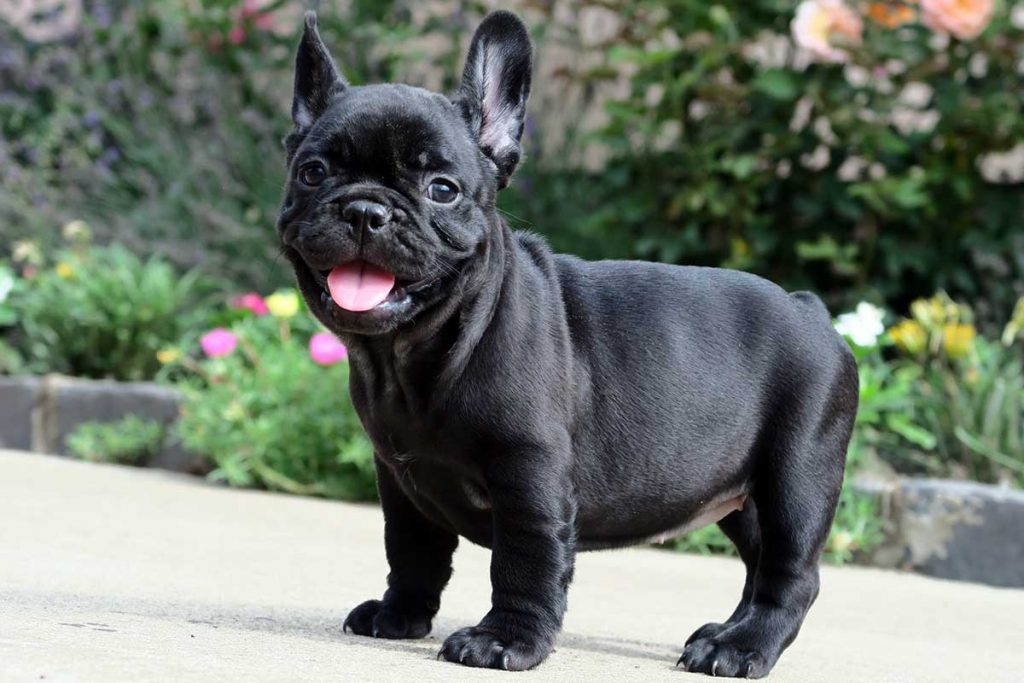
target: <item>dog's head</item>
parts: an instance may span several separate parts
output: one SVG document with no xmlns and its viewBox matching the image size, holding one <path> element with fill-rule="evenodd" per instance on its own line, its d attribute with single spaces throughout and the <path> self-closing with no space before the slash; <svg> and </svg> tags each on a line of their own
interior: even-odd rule
<svg viewBox="0 0 1024 683">
<path fill-rule="evenodd" d="M 294 128 L 285 141 L 289 170 L 278 232 L 285 253 L 293 264 L 301 291 L 314 314 L 333 331 L 373 335 L 395 330 L 458 288 L 460 275 L 471 260 L 484 257 L 491 234 L 497 191 L 506 185 L 520 158 L 520 142 L 530 84 L 532 49 L 524 24 L 510 12 L 489 14 L 474 35 L 459 88 L 452 97 L 404 85 L 350 86 L 339 73 L 318 32 L 315 15 L 308 12 L 297 56 L 292 114 Z"/>
</svg>

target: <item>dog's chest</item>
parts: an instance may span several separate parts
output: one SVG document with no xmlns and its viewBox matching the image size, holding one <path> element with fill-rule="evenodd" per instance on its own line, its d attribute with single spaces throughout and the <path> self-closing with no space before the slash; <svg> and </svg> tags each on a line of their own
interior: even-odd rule
<svg viewBox="0 0 1024 683">
<path fill-rule="evenodd" d="M 437 453 L 421 448 L 381 455 L 382 460 L 392 473 L 401 490 L 423 514 L 439 525 L 463 536 L 476 543 L 487 546 L 490 542 L 492 504 L 481 474 L 469 463 L 453 461 L 449 454 Z"/>
<path fill-rule="evenodd" d="M 458 410 L 432 410 L 430 382 L 425 379 L 421 368 L 380 364 L 375 383 L 358 378 L 353 388 L 354 403 L 379 458 L 388 469 L 401 490 L 423 514 L 439 525 L 484 545 L 490 545 L 491 504 L 480 465 L 481 447 L 470 434 L 474 433 Z"/>
<path fill-rule="evenodd" d="M 401 490 L 423 514 L 439 525 L 483 545 L 489 545 L 491 525 L 491 502 L 479 462 L 479 448 L 467 440 L 464 426 L 446 420 L 440 421 L 422 415 L 406 414 L 400 419 L 392 414 L 386 424 L 368 424 L 367 428 L 376 446 L 377 455 L 388 469 Z"/>
</svg>

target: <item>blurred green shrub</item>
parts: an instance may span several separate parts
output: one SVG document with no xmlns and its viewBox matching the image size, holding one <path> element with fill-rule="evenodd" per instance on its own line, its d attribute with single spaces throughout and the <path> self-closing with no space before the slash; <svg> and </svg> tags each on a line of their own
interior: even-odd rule
<svg viewBox="0 0 1024 683">
<path fill-rule="evenodd" d="M 921 453 L 901 449 L 902 455 L 927 474 L 967 478 L 990 483 L 1005 481 L 1024 486 L 1024 369 L 1016 340 L 1015 319 L 1011 320 L 1001 343 L 979 335 L 973 324 L 974 314 L 970 307 L 955 302 L 944 292 L 934 297 L 915 301 L 911 307 L 912 316 L 892 327 L 887 334 L 901 354 L 893 363 L 899 373 L 913 380 L 912 402 L 904 417 L 911 429 L 902 433 Z M 1016 311 L 1024 310 L 1022 298 Z"/>
<path fill-rule="evenodd" d="M 24 362 L 16 348 L 12 346 L 10 338 L 13 334 L 18 315 L 11 301 L 15 294 L 15 289 L 20 286 L 20 280 L 10 266 L 0 262 L 0 374 L 13 374 L 21 369 Z"/>
<path fill-rule="evenodd" d="M 87 233 L 78 232 L 71 247 L 56 252 L 54 265 L 46 265 L 39 251 L 27 241 L 16 245 L 16 251 L 29 252 L 19 285 L 13 290 L 9 304 L 17 314 L 17 326 L 9 336 L 10 342 L 20 353 L 22 360 L 14 369 L 39 373 L 56 372 L 84 377 L 137 381 L 152 379 L 160 368 L 156 352 L 175 342 L 203 315 L 199 304 L 208 288 L 194 272 L 182 276 L 158 254 L 143 260 L 121 246 L 98 247 L 87 244 Z M 72 222 L 66 232 L 87 231 L 85 224 Z"/>
<path fill-rule="evenodd" d="M 158 454 L 163 444 L 165 435 L 165 427 L 158 422 L 141 418 L 135 415 L 129 415 L 122 419 L 108 423 L 92 422 L 84 423 L 75 429 L 67 438 L 67 445 L 74 456 L 80 459 L 93 462 L 129 465 L 141 465 Z"/>
<path fill-rule="evenodd" d="M 1015 317 L 1007 327 L 1002 343 L 981 336 L 973 326 L 973 310 L 942 293 L 931 298 L 917 300 L 911 305 L 912 315 L 892 326 L 871 345 L 856 346 L 860 368 L 861 403 L 850 457 L 881 460 L 900 473 L 970 479 L 990 483 L 1009 483 L 1024 487 L 1024 378 Z M 1017 305 L 1018 316 L 1024 319 L 1024 304 Z"/>
<path fill-rule="evenodd" d="M 213 459 L 217 468 L 210 476 L 236 486 L 255 487 L 348 500 L 373 500 L 376 496 L 373 451 L 348 397 L 348 366 L 341 344 L 325 333 L 317 333 L 311 317 L 303 311 L 296 292 L 288 290 L 267 298 L 268 315 L 250 314 L 226 328 L 215 328 L 199 339 L 203 357 L 182 353 L 178 359 L 168 358 L 184 374 L 175 383 L 184 393 L 182 416 L 175 429 L 187 449 Z"/>
<path fill-rule="evenodd" d="M 0 20 L 0 232 L 2 244 L 31 237 L 47 249 L 59 241 L 59 226 L 82 217 L 95 227 L 97 242 L 118 241 L 139 254 L 160 253 L 180 267 L 199 267 L 243 287 L 270 288 L 291 280 L 290 270 L 276 262 L 277 241 L 273 232 L 284 175 L 282 139 L 288 129 L 294 50 L 301 26 L 301 3 L 229 0 L 171 1 L 158 3 L 88 2 L 82 25 L 70 37 L 30 40 L 32 33 Z M 394 46 L 402 42 L 408 17 L 390 2 L 359 1 L 340 9 L 321 8 L 321 30 L 351 80 L 386 80 L 392 76 Z"/>
<path fill-rule="evenodd" d="M 564 124 L 533 117 L 527 123 L 527 163 L 502 202 L 514 223 L 544 232 L 558 248 L 591 257 L 633 257 L 750 269 L 792 288 L 814 288 L 835 309 L 869 297 L 902 311 L 911 300 L 940 288 L 970 298 L 985 329 L 1024 289 L 1024 196 L 1018 169 L 1006 167 L 1005 153 L 1024 139 L 1024 100 L 1020 70 L 1024 30 L 1003 1 L 979 38 L 941 39 L 900 2 L 848 4 L 866 13 L 861 43 L 847 46 L 847 63 L 816 63 L 789 38 L 796 4 L 789 0 L 633 2 L 573 0 L 559 11 L 547 3 L 513 2 L 513 9 L 526 10 L 543 47 L 565 39 L 578 58 L 546 70 L 548 51 L 538 57 L 538 79 L 563 79 L 550 89 L 589 93 L 604 104 L 606 123 L 595 136 L 571 117 L 565 145 L 549 145 Z M 280 0 L 172 0 L 160 3 L 88 3 L 84 24 L 70 39 L 33 39 L 0 21 L 0 241 L 31 237 L 55 242 L 56 227 L 80 215 L 98 226 L 98 240 L 120 240 L 138 253 L 161 252 L 177 265 L 199 265 L 244 287 L 268 289 L 288 281 L 288 269 L 275 260 L 272 230 L 284 172 L 279 140 L 287 132 L 293 51 L 302 5 Z M 358 84 L 410 75 L 450 88 L 466 33 L 481 14 L 480 2 L 465 0 L 435 8 L 394 0 L 320 7 L 321 29 L 348 78 Z M 602 17 L 603 30 L 580 40 L 586 14 Z M 890 10 L 909 11 L 909 22 L 894 28 Z M 574 160 L 590 157 L 599 160 L 582 168 Z"/>
<path fill-rule="evenodd" d="M 560 149 L 544 158 L 535 155 L 505 203 L 511 213 L 550 236 L 557 246 L 593 256 L 636 257 L 683 263 L 729 266 L 757 272 L 791 288 L 809 288 L 823 295 L 832 308 L 850 306 L 860 299 L 883 300 L 898 309 L 941 288 L 974 301 L 979 321 L 989 327 L 1024 290 L 1024 148 L 1017 148 L 1016 164 L 989 155 L 1007 153 L 1024 140 L 1024 89 L 1022 75 L 1024 23 L 1010 19 L 1011 2 L 998 2 L 992 22 L 978 38 L 962 40 L 940 36 L 920 23 L 917 7 L 900 9 L 909 21 L 903 24 L 878 12 L 904 7 L 903 3 L 847 3 L 849 8 L 873 13 L 863 18 L 862 41 L 847 46 L 846 63 L 824 63 L 795 48 L 790 33 L 796 3 L 789 0 L 578 2 L 573 7 L 600 15 L 608 29 L 589 48 L 604 60 L 562 73 L 568 87 L 615 92 L 605 106 L 606 123 L 593 138 L 611 157 L 593 171 L 564 167 L 561 159 L 579 156 Z"/>
</svg>

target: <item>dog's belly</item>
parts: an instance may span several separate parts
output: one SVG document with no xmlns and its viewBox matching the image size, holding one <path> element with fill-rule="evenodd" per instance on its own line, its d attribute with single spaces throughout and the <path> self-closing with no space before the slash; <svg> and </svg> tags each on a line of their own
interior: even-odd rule
<svg viewBox="0 0 1024 683">
<path fill-rule="evenodd" d="M 619 525 L 613 523 L 609 524 L 607 520 L 596 529 L 589 529 L 585 522 L 579 530 L 578 549 L 583 551 L 604 549 L 643 544 L 663 543 L 719 521 L 731 513 L 742 509 L 748 496 L 748 492 L 732 490 L 713 497 L 705 503 L 698 505 L 695 509 L 690 506 L 680 506 L 679 513 L 675 516 L 669 515 L 643 522 L 627 521 Z"/>
<path fill-rule="evenodd" d="M 693 503 L 680 503 L 674 508 L 664 509 L 660 515 L 646 515 L 643 520 L 618 518 L 613 507 L 593 510 L 578 517 L 577 550 L 596 550 L 634 545 L 665 542 L 718 521 L 735 511 L 742 509 L 748 496 L 748 491 L 732 489 Z M 428 466 L 421 463 L 412 467 L 397 478 L 406 494 L 423 514 L 436 524 L 488 549 L 492 544 L 492 508 L 486 488 L 478 478 L 444 467 Z M 588 519 L 599 519 L 601 524 L 588 524 Z"/>
</svg>

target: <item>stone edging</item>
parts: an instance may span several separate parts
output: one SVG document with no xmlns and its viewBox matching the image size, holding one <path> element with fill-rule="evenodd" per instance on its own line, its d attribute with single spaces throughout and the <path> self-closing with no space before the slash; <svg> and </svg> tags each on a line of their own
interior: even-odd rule
<svg viewBox="0 0 1024 683">
<path fill-rule="evenodd" d="M 169 426 L 179 417 L 180 394 L 173 389 L 148 382 L 118 382 L 110 380 L 89 380 L 53 374 L 44 376 L 0 376 L 0 447 L 69 456 L 66 439 L 80 424 L 91 421 L 110 422 L 131 414 Z M 173 439 L 168 439 L 163 449 L 146 465 L 181 472 L 193 472 L 203 468 L 202 460 L 189 453 Z"/>
<path fill-rule="evenodd" d="M 1024 491 L 966 481 L 935 479 L 900 478 L 892 482 L 858 481 L 853 484 L 856 489 L 880 499 L 884 516 L 889 524 L 889 539 L 874 555 L 872 564 L 907 569 L 942 578 L 973 581 L 1008 587 L 1024 587 Z"/>
</svg>

